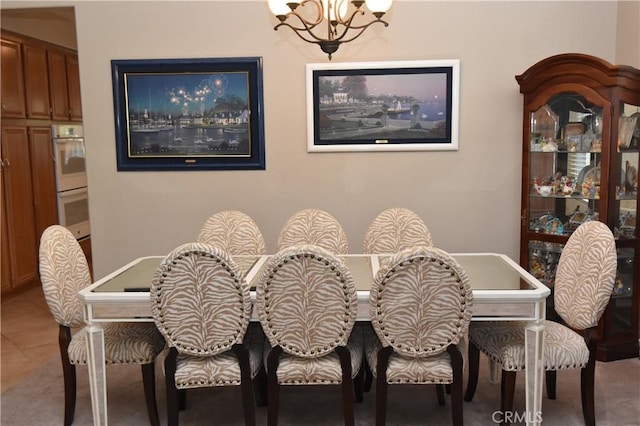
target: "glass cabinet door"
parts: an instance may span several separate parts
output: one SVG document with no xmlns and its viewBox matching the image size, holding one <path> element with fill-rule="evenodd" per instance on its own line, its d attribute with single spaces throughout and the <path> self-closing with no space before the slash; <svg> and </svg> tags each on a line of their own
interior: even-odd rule
<svg viewBox="0 0 640 426">
<path fill-rule="evenodd" d="M 530 148 L 528 218 L 529 232 L 569 236 L 579 224 L 589 220 L 598 220 L 600 216 L 601 168 L 602 144 L 602 107 L 590 103 L 583 97 L 575 93 L 562 93 L 555 96 L 539 109 L 530 113 Z"/>
<path fill-rule="evenodd" d="M 616 163 L 619 171 L 614 173 L 615 185 L 614 212 L 617 226 L 614 227 L 614 234 L 618 242 L 618 269 L 612 299 L 609 305 L 610 315 L 609 328 L 608 332 L 613 336 L 627 334 L 634 328 L 633 319 L 633 305 L 635 274 L 636 268 L 634 262 L 636 255 L 634 247 L 637 238 L 636 225 L 638 202 L 638 176 L 640 144 L 640 106 L 622 103 L 621 108 L 622 113 L 618 121 L 618 133 Z"/>
</svg>

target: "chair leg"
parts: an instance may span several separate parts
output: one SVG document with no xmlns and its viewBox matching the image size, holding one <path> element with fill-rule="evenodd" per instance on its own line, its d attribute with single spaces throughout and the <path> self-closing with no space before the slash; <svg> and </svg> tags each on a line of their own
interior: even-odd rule
<svg viewBox="0 0 640 426">
<path fill-rule="evenodd" d="M 371 389 L 371 385 L 373 385 L 373 372 L 371 371 L 371 367 L 367 358 L 367 352 L 363 349 L 364 356 L 362 358 L 362 364 L 360 368 L 363 372 L 364 391 L 368 393 Z M 362 334 L 364 335 L 364 339 L 367 340 L 367 334 L 363 328 Z M 371 324 L 363 324 L 362 327 L 367 327 L 371 327 Z M 358 325 L 362 323 L 355 323 Z M 366 347 L 366 341 L 365 344 Z"/>
<path fill-rule="evenodd" d="M 177 426 L 179 418 L 178 403 L 178 390 L 176 387 L 175 382 L 176 362 L 178 353 L 175 348 L 171 348 L 165 359 L 165 378 L 166 388 L 167 410 L 167 422 L 168 426 Z"/>
<path fill-rule="evenodd" d="M 255 409 L 255 402 L 253 390 L 253 384 L 251 374 L 251 369 L 249 359 L 249 353 L 245 346 L 241 344 L 235 344 L 232 348 L 238 360 L 241 376 L 241 383 L 240 385 L 242 397 L 245 426 L 256 426 Z"/>
<path fill-rule="evenodd" d="M 468 348 L 468 358 L 469 370 L 467 387 L 465 395 L 464 400 L 469 402 L 473 399 L 477 386 L 479 373 L 479 369 L 480 351 L 476 345 L 469 341 Z"/>
<path fill-rule="evenodd" d="M 508 371 L 502 370 L 501 387 L 501 410 L 503 417 L 502 425 L 508 425 L 511 423 L 505 420 L 505 414 L 510 413 L 513 408 L 514 395 L 515 389 L 516 375 L 516 371 Z"/>
<path fill-rule="evenodd" d="M 277 370 L 279 362 L 279 358 L 282 352 L 282 348 L 279 346 L 273 346 L 270 350 L 267 356 L 268 405 L 267 422 L 268 426 L 277 426 L 278 422 L 279 396 L 279 386 L 277 378 Z"/>
<path fill-rule="evenodd" d="M 354 413 L 354 388 L 352 376 L 351 357 L 349 350 L 344 346 L 339 346 L 335 348 L 340 359 L 342 374 L 342 400 L 344 424 L 346 426 L 355 426 Z"/>
<path fill-rule="evenodd" d="M 436 391 L 438 402 L 439 405 L 444 406 L 445 404 L 445 392 L 444 385 L 438 384 L 436 386 Z"/>
<path fill-rule="evenodd" d="M 71 333 L 70 328 L 59 324 L 59 345 L 63 370 L 64 388 L 65 401 L 64 416 L 64 425 L 69 426 L 73 423 L 75 411 L 76 393 L 76 370 L 75 365 L 71 364 L 68 354 L 68 347 L 71 341 Z"/>
<path fill-rule="evenodd" d="M 557 372 L 554 370 L 550 370 L 545 372 L 545 377 L 547 394 L 547 398 L 552 400 L 556 400 L 556 380 Z"/>
<path fill-rule="evenodd" d="M 381 349 L 378 353 L 376 372 L 376 406 L 375 410 L 376 426 L 385 426 L 386 422 L 387 406 L 387 391 L 386 372 L 390 356 L 393 352 L 393 349 L 390 345 Z"/>
<path fill-rule="evenodd" d="M 360 369 L 353 380 L 353 384 L 355 392 L 355 403 L 362 403 L 363 401 L 364 378 L 365 372 L 363 367 L 364 361 L 361 365 Z"/>
<path fill-rule="evenodd" d="M 587 364 L 581 371 L 581 390 L 582 408 L 585 426 L 595 426 L 595 411 L 594 398 L 595 376 L 595 367 L 596 363 L 595 354 L 595 345 L 591 345 L 589 359 Z"/>
<path fill-rule="evenodd" d="M 362 367 L 364 370 L 364 391 L 368 393 L 371 389 L 373 381 L 373 374 L 368 362 L 365 355 L 365 357 L 363 357 L 363 363 Z"/>
<path fill-rule="evenodd" d="M 178 390 L 178 409 L 179 411 L 183 411 L 186 409 L 187 391 L 186 389 L 182 389 Z"/>
<path fill-rule="evenodd" d="M 455 345 L 450 345 L 446 348 L 451 360 L 453 375 L 453 381 L 450 387 L 451 391 L 452 423 L 455 426 L 463 426 L 463 420 L 463 358 L 458 347 Z"/>
<path fill-rule="evenodd" d="M 257 395 L 257 406 L 267 406 L 268 402 L 267 377 L 265 366 L 263 364 L 254 379 L 254 391 Z"/>
<path fill-rule="evenodd" d="M 155 388 L 155 362 L 141 365 L 143 380 L 143 384 L 147 408 L 150 424 L 153 426 L 160 426 L 156 401 Z"/>
</svg>

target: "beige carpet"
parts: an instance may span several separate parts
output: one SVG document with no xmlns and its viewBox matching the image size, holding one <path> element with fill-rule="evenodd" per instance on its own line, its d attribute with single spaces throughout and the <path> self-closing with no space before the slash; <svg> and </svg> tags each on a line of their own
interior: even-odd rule
<svg viewBox="0 0 640 426">
<path fill-rule="evenodd" d="M 63 384 L 59 357 L 54 357 L 36 372 L 1 395 L 1 426 L 24 426 L 61 425 L 63 420 Z M 598 426 L 640 426 L 640 359 L 596 364 L 596 417 Z M 332 386 L 310 387 L 288 387 L 283 388 L 281 395 L 280 426 L 306 425 L 333 426 L 342 425 L 339 388 Z M 451 425 L 450 406 L 448 399 L 446 406 L 438 406 L 434 387 L 429 386 L 392 386 L 389 391 L 388 426 L 439 425 Z M 137 366 L 112 366 L 107 369 L 108 387 L 109 421 L 111 425 L 148 425 L 142 389 L 141 373 Z M 195 389 L 188 393 L 187 409 L 180 413 L 180 425 L 243 425 L 238 388 Z M 554 401 L 543 398 L 543 426 L 583 425 L 579 388 L 579 370 L 558 373 L 558 398 Z M 480 380 L 474 402 L 464 402 L 465 425 L 493 425 L 492 414 L 499 406 L 499 385 L 488 384 L 486 359 L 482 357 Z M 92 419 L 86 367 L 78 367 L 78 395 L 74 425 L 92 425 Z M 357 426 L 374 425 L 375 386 L 362 403 L 356 405 L 355 415 Z M 157 395 L 162 425 L 166 424 L 163 371 L 158 367 Z M 524 408 L 524 378 L 521 373 L 518 377 L 514 409 L 521 413 Z M 266 425 L 266 406 L 257 409 L 257 425 Z"/>
</svg>

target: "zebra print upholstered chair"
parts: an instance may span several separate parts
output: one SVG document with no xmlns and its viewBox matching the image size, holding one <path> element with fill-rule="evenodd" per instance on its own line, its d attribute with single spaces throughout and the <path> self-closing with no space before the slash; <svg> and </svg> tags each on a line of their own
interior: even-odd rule
<svg viewBox="0 0 640 426">
<path fill-rule="evenodd" d="M 431 234 L 423 220 L 414 212 L 408 209 L 401 208 L 389 208 L 383 211 L 372 221 L 367 229 L 363 242 L 363 253 L 370 254 L 387 254 L 396 253 L 409 248 L 421 246 L 433 246 Z M 367 364 L 365 357 L 364 374 L 364 388 L 367 392 L 371 389 L 373 377 L 372 372 L 372 367 Z M 444 405 L 444 387 L 438 386 L 437 392 L 440 404 Z M 371 324 L 360 324 L 366 328 L 370 328 Z"/>
<path fill-rule="evenodd" d="M 333 216 L 326 212 L 318 209 L 304 209 L 296 213 L 289 218 L 283 227 L 280 233 L 277 245 L 277 250 L 281 250 L 287 247 L 303 244 L 309 244 L 318 246 L 335 254 L 348 254 L 348 241 L 345 233 L 341 225 Z"/>
<path fill-rule="evenodd" d="M 277 253 L 266 266 L 257 287 L 257 308 L 260 322 L 270 344 L 265 354 L 268 383 L 268 426 L 276 426 L 278 422 L 279 390 L 281 385 L 342 385 L 342 394 L 344 425 L 354 426 L 354 379 L 362 379 L 358 374 L 362 359 L 362 334 L 353 330 L 357 308 L 357 297 L 355 285 L 350 271 L 339 258 L 327 250 L 311 245 L 291 246 Z M 358 400 L 362 400 L 361 383 L 356 388 Z"/>
<path fill-rule="evenodd" d="M 64 426 L 73 424 L 76 399 L 76 365 L 87 365 L 86 335 L 83 318 L 83 304 L 79 294 L 80 290 L 91 284 L 91 277 L 85 256 L 74 236 L 67 228 L 57 225 L 52 225 L 45 230 L 41 237 L 39 251 L 39 265 L 40 277 L 45 298 L 50 310 L 59 326 L 59 340 L 63 371 L 65 400 Z M 124 364 L 140 364 L 142 369 L 143 382 L 149 420 L 152 425 L 160 425 L 155 396 L 155 358 L 164 348 L 164 340 L 152 323 L 111 323 L 103 325 L 105 345 L 105 359 L 107 365 Z M 78 329 L 73 335 L 71 329 Z"/>
<path fill-rule="evenodd" d="M 579 226 L 569 238 L 561 254 L 556 273 L 554 289 L 554 299 L 555 309 L 567 326 L 551 321 L 545 321 L 543 353 L 544 368 L 546 373 L 547 397 L 555 399 L 556 371 L 581 368 L 581 388 L 583 416 L 587 426 L 595 425 L 594 394 L 594 382 L 596 345 L 590 338 L 611 297 L 617 268 L 617 257 L 614 237 L 606 225 L 598 221 L 590 221 Z M 480 351 L 502 366 L 501 391 L 501 409 L 502 413 L 512 411 L 516 374 L 525 368 L 525 324 L 514 322 L 473 322 L 469 329 L 469 379 L 465 400 L 472 401 L 477 384 Z"/>
<path fill-rule="evenodd" d="M 168 425 L 178 425 L 179 390 L 219 386 L 239 386 L 242 394 L 245 426 L 256 425 L 253 386 L 253 381 L 261 367 L 264 336 L 260 327 L 248 327 L 252 309 L 249 287 L 242 273 L 228 254 L 218 247 L 201 243 L 188 243 L 178 247 L 168 254 L 156 270 L 151 287 L 151 309 L 156 326 L 164 336 L 170 349 L 165 361 L 165 371 Z"/>
<path fill-rule="evenodd" d="M 416 247 L 404 250 L 392 256 L 387 265 L 378 271 L 371 289 L 369 304 L 373 329 L 365 329 L 365 354 L 376 380 L 376 426 L 383 426 L 386 422 L 388 385 L 399 384 L 440 385 L 451 384 L 451 408 L 453 424 L 459 426 L 463 424 L 463 401 L 462 397 L 463 357 L 460 347 L 466 336 L 471 316 L 473 297 L 467 274 L 448 253 L 433 247 Z"/>
<path fill-rule="evenodd" d="M 266 253 L 264 238 L 259 228 L 253 219 L 243 212 L 234 210 L 228 210 L 215 213 L 209 217 L 201 229 L 197 241 L 220 247 L 228 253 L 232 255 L 262 255 Z"/>
<path fill-rule="evenodd" d="M 381 212 L 371 223 L 367 229 L 363 243 L 363 253 L 379 254 L 390 253 L 395 253 L 408 248 L 419 246 L 433 246 L 431 234 L 423 220 L 414 212 L 405 208 L 390 208 Z"/>
</svg>

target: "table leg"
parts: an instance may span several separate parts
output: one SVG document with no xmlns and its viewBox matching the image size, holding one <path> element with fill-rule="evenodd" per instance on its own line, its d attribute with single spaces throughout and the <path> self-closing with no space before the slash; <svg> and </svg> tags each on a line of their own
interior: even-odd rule
<svg viewBox="0 0 640 426">
<path fill-rule="evenodd" d="M 539 425 L 542 421 L 542 413 L 541 409 L 544 371 L 543 349 L 544 341 L 544 322 L 535 322 L 527 326 L 525 332 L 525 351 L 526 373 L 525 389 L 526 397 L 526 425 Z"/>
<path fill-rule="evenodd" d="M 88 363 L 88 367 L 94 426 L 104 426 L 108 425 L 107 416 L 106 374 L 105 371 L 105 355 L 104 332 L 100 324 L 90 324 L 86 326 L 87 337 L 86 341 L 87 345 Z"/>
</svg>

